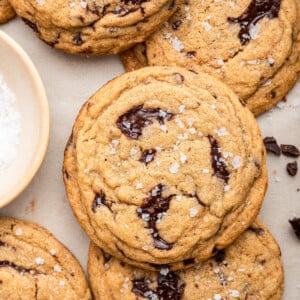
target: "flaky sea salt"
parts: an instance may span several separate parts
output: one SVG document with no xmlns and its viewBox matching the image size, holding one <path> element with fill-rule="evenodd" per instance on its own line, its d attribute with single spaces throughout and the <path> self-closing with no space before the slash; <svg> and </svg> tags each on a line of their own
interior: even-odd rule
<svg viewBox="0 0 300 300">
<path fill-rule="evenodd" d="M 0 146 L 0 172 L 7 168 L 13 162 L 16 157 L 17 151 L 17 146 L 20 142 L 21 121 L 20 114 L 16 109 L 15 104 L 16 102 L 15 97 L 9 89 L 0 74 Z"/>
</svg>

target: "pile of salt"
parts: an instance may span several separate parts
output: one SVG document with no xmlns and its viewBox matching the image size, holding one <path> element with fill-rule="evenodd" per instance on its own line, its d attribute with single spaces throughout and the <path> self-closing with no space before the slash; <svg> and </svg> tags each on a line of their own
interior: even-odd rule
<svg viewBox="0 0 300 300">
<path fill-rule="evenodd" d="M 16 109 L 16 102 L 14 94 L 10 91 L 0 73 L 0 173 L 9 166 L 13 162 L 16 157 L 17 149 L 17 145 L 19 144 L 20 140 L 21 123 L 20 114 Z"/>
</svg>

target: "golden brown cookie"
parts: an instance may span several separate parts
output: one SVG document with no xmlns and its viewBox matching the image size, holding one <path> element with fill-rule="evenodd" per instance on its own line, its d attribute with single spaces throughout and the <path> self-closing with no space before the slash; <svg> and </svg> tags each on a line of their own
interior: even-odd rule
<svg viewBox="0 0 300 300">
<path fill-rule="evenodd" d="M 59 299 L 63 300 L 67 299 L 72 300 L 91 299 L 90 291 L 83 271 L 80 265 L 74 256 L 58 241 L 54 237 L 51 233 L 36 224 L 27 222 L 12 218 L 6 217 L 0 217 L 0 299 L 10 300 L 17 299 Z"/>
<path fill-rule="evenodd" d="M 146 38 L 163 24 L 175 11 L 178 0 L 67 0 L 12 0 L 11 3 L 18 15 L 23 18 L 24 22 L 34 30 L 37 36 L 53 47 L 70 53 L 91 55 L 110 54 L 118 53 L 127 49 L 138 43 L 143 42 Z"/>
<path fill-rule="evenodd" d="M 107 252 L 126 262 L 151 269 L 155 268 L 157 264 L 169 264 L 172 269 L 180 269 L 210 257 L 217 249 L 223 249 L 242 233 L 254 220 L 262 203 L 267 183 L 267 177 L 264 148 L 257 123 L 248 109 L 242 106 L 235 94 L 225 85 L 209 75 L 197 74 L 182 68 L 170 67 L 149 67 L 122 75 L 111 81 L 95 93 L 82 108 L 76 120 L 71 137 L 66 148 L 64 162 L 64 181 L 71 206 L 80 223 L 92 240 Z"/>
<path fill-rule="evenodd" d="M 230 300 L 281 300 L 283 289 L 283 271 L 279 248 L 271 234 L 261 222 L 257 221 L 229 247 L 219 252 L 212 258 L 192 268 L 175 272 L 169 271 L 167 267 L 162 268 L 159 273 L 144 270 L 129 266 L 108 255 L 92 243 L 90 247 L 88 269 L 92 290 L 96 300 L 102 299 L 119 300 L 147 299 L 152 300 L 200 300 L 204 299 L 219 300 L 225 299 Z"/>
<path fill-rule="evenodd" d="M 4 23 L 8 21 L 14 17 L 15 16 L 15 12 L 12 7 L 9 1 L 10 0 L 0 0 L 0 24 Z"/>
<path fill-rule="evenodd" d="M 182 66 L 199 72 L 204 71 L 228 84 L 253 113 L 257 115 L 269 109 L 284 97 L 299 77 L 300 71 L 300 6 L 297 0 L 247 0 L 233 1 L 229 0 L 217 1 L 208 1 L 186 0 L 164 26 L 150 37 L 144 44 L 140 44 L 120 56 L 127 70 L 131 70 L 148 65 L 175 65 Z"/>
</svg>

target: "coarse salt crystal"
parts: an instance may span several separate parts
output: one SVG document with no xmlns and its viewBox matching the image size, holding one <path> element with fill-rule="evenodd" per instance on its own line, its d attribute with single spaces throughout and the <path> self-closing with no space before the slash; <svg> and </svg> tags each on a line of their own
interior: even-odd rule
<svg viewBox="0 0 300 300">
<path fill-rule="evenodd" d="M 64 280 L 60 280 L 59 282 L 59 286 L 63 287 L 64 285 L 65 287 L 65 281 Z"/>
<path fill-rule="evenodd" d="M 130 152 L 130 156 L 134 156 L 138 151 L 134 148 L 131 148 Z"/>
<path fill-rule="evenodd" d="M 239 156 L 235 156 L 232 161 L 232 164 L 234 169 L 238 169 L 242 164 L 242 158 Z"/>
<path fill-rule="evenodd" d="M 226 192 L 230 190 L 230 186 L 229 185 L 225 185 L 224 188 L 224 192 Z"/>
<path fill-rule="evenodd" d="M 167 268 L 163 268 L 160 270 L 160 274 L 165 276 L 169 273 L 169 269 Z"/>
<path fill-rule="evenodd" d="M 37 0 L 37 3 L 42 6 L 43 5 L 45 4 L 45 0 Z"/>
<path fill-rule="evenodd" d="M 189 212 L 190 217 L 192 218 L 196 216 L 197 216 L 198 212 L 198 209 L 194 208 L 191 208 Z"/>
<path fill-rule="evenodd" d="M 187 157 L 184 153 L 180 152 L 180 160 L 183 165 L 185 163 L 187 159 Z"/>
<path fill-rule="evenodd" d="M 55 255 L 56 254 L 56 250 L 54 249 L 52 249 L 49 251 L 51 255 Z"/>
<path fill-rule="evenodd" d="M 208 22 L 204 21 L 205 22 L 200 22 L 201 26 L 206 30 L 204 31 L 210 31 L 212 27 Z"/>
<path fill-rule="evenodd" d="M 141 183 L 137 183 L 136 185 L 136 189 L 142 189 L 143 188 L 143 184 Z"/>
<path fill-rule="evenodd" d="M 54 271 L 59 272 L 61 272 L 61 269 L 59 265 L 56 265 L 53 267 Z"/>
<path fill-rule="evenodd" d="M 179 113 L 183 113 L 185 109 L 185 107 L 186 106 L 182 105 L 180 106 L 179 107 Z"/>
<path fill-rule="evenodd" d="M 222 300 L 222 298 L 220 294 L 215 294 L 213 299 L 216 300 Z"/>
<path fill-rule="evenodd" d="M 239 295 L 239 291 L 235 290 L 229 290 L 229 293 L 232 297 L 237 298 L 238 298 L 240 294 Z"/>
<path fill-rule="evenodd" d="M 81 7 L 86 8 L 87 6 L 87 2 L 85 1 L 80 1 L 80 3 Z"/>
<path fill-rule="evenodd" d="M 179 168 L 179 164 L 177 163 L 173 163 L 169 168 L 170 173 L 174 174 L 178 172 Z"/>
<path fill-rule="evenodd" d="M 44 263 L 44 259 L 39 257 L 38 256 L 35 260 L 35 263 L 38 265 L 43 265 Z"/>
<path fill-rule="evenodd" d="M 21 228 L 17 228 L 15 232 L 15 233 L 17 236 L 21 236 L 22 234 L 22 229 Z"/>
<path fill-rule="evenodd" d="M 254 24 L 256 25 L 250 24 L 249 34 L 252 40 L 256 40 L 259 37 L 260 25 L 259 23 Z"/>
</svg>

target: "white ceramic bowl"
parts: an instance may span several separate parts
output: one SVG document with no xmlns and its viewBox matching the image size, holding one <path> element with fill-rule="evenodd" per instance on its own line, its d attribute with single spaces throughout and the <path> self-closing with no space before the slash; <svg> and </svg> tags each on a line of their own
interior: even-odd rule
<svg viewBox="0 0 300 300">
<path fill-rule="evenodd" d="M 5 83 L 15 96 L 16 100 L 16 109 L 20 114 L 21 123 L 20 142 L 17 146 L 17 153 L 16 157 L 8 167 L 0 172 L 0 207 L 2 207 L 10 202 L 18 196 L 29 184 L 38 170 L 45 156 L 48 145 L 49 137 L 49 127 L 50 122 L 48 102 L 44 86 L 36 69 L 31 60 L 24 50 L 11 38 L 6 34 L 0 30 L 0 73 L 3 77 Z"/>
</svg>

